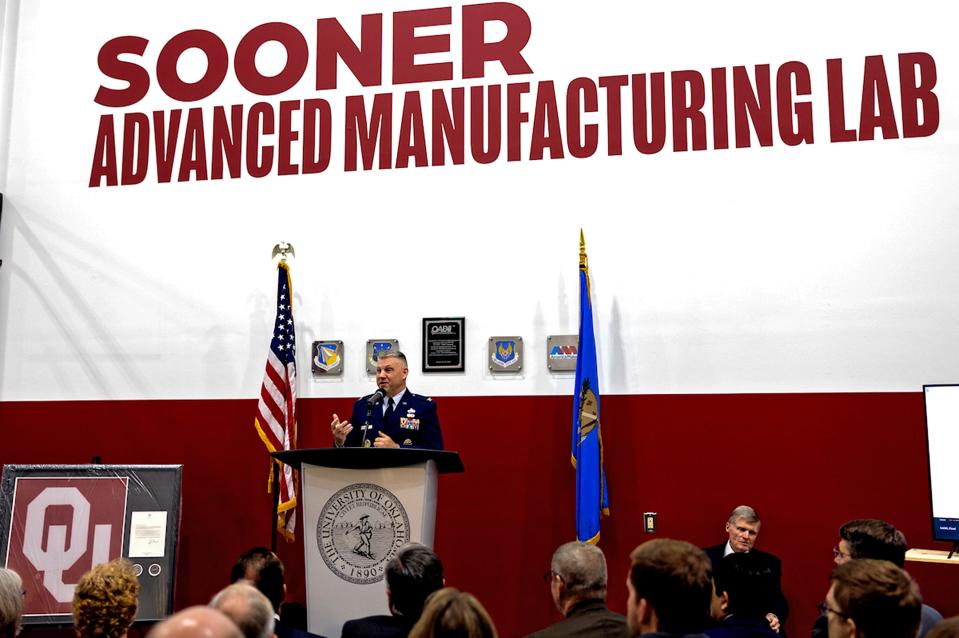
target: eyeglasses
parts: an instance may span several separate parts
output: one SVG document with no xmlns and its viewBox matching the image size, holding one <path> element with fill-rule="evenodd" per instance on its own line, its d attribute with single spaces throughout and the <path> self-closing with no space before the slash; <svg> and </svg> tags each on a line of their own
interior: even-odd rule
<svg viewBox="0 0 959 638">
<path fill-rule="evenodd" d="M 548 584 L 551 583 L 554 577 L 558 577 L 561 575 L 551 570 L 546 572 L 542 576 L 543 581 Z"/>
<path fill-rule="evenodd" d="M 842 618 L 849 618 L 849 615 L 839 611 L 833 609 L 829 606 L 827 602 L 823 601 L 816 606 L 821 614 L 825 615 L 830 612 Z"/>
<path fill-rule="evenodd" d="M 851 554 L 842 552 L 837 545 L 836 547 L 833 548 L 832 552 L 834 559 L 845 558 L 851 558 Z"/>
</svg>

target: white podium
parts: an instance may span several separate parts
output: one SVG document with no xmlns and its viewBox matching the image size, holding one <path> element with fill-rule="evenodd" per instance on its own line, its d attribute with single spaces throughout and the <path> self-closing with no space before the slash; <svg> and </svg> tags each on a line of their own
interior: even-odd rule
<svg viewBox="0 0 959 638">
<path fill-rule="evenodd" d="M 416 542 L 433 547 L 438 473 L 464 471 L 458 453 L 417 449 L 325 448 L 274 453 L 275 458 L 300 470 L 308 618 L 308 631 L 332 638 L 339 638 L 344 621 L 365 616 L 390 613 L 386 602 L 384 573 L 387 562 L 407 543 Z"/>
</svg>

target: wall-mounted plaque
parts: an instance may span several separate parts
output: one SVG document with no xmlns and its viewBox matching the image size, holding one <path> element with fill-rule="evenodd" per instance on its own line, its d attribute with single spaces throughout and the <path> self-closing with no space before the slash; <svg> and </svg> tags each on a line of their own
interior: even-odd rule
<svg viewBox="0 0 959 638">
<path fill-rule="evenodd" d="M 390 350 L 399 351 L 398 339 L 371 339 L 367 341 L 366 356 L 366 367 L 368 374 L 375 374 L 376 370 L 378 357 L 381 352 Z"/>
<path fill-rule="evenodd" d="M 490 372 L 494 374 L 503 373 L 514 373 L 522 371 L 523 361 L 523 341 L 521 336 L 502 336 L 498 337 L 490 337 L 488 345 L 488 363 Z"/>
<path fill-rule="evenodd" d="M 312 371 L 315 376 L 329 376 L 342 375 L 343 371 L 344 351 L 343 340 L 327 340 L 325 341 L 314 341 L 312 344 L 312 354 L 311 358 L 312 366 Z"/>
<path fill-rule="evenodd" d="M 423 372 L 460 372 L 465 370 L 465 316 L 456 318 L 423 318 Z"/>
<path fill-rule="evenodd" d="M 578 335 L 551 335 L 547 337 L 547 367 L 551 372 L 568 371 L 575 371 L 578 351 Z"/>
</svg>

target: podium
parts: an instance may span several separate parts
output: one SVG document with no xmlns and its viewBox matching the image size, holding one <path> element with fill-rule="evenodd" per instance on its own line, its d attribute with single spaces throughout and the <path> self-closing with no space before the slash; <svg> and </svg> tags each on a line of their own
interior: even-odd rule
<svg viewBox="0 0 959 638">
<path fill-rule="evenodd" d="M 344 622 L 354 618 L 389 613 L 385 591 L 385 566 L 400 548 L 412 541 L 433 547 L 438 474 L 462 472 L 464 468 L 457 452 L 416 449 L 351 448 L 324 448 L 273 452 L 275 458 L 300 471 L 308 619 L 308 631 L 333 638 L 339 636 Z"/>
</svg>

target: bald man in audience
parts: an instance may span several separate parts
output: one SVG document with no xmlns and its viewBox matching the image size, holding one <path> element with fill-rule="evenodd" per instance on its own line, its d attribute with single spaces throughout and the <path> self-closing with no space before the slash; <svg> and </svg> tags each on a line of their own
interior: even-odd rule
<svg viewBox="0 0 959 638">
<path fill-rule="evenodd" d="M 244 638 L 239 628 L 224 614 L 212 608 L 200 606 L 194 606 L 186 609 L 171 616 L 155 626 L 149 634 L 150 638 Z"/>
<path fill-rule="evenodd" d="M 585 637 L 628 638 L 629 634 L 625 617 L 609 610 L 606 605 L 607 583 L 607 566 L 603 551 L 594 545 L 575 541 L 562 545 L 554 552 L 551 562 L 551 569 L 547 575 L 554 604 L 565 619 L 551 626 L 532 634 L 527 638 L 566 638 Z"/>
<path fill-rule="evenodd" d="M 236 583 L 222 590 L 212 599 L 210 606 L 227 616 L 243 633 L 245 638 L 271 638 L 274 634 L 274 625 L 275 619 L 274 610 L 268 598 L 254 587 L 245 583 Z"/>
</svg>

